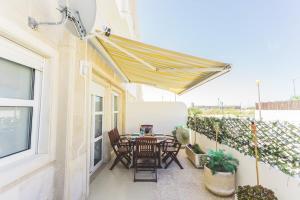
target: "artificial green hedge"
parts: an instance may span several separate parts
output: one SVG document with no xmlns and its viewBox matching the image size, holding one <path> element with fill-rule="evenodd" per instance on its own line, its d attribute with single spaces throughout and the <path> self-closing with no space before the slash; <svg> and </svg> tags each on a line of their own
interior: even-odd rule
<svg viewBox="0 0 300 200">
<path fill-rule="evenodd" d="M 284 122 L 274 122 L 256 121 L 258 144 L 258 150 L 260 161 L 267 163 L 274 167 L 278 168 L 285 173 L 293 176 L 300 175 L 300 128 L 290 123 Z M 252 121 L 250 119 L 228 118 L 200 117 L 188 117 L 187 126 L 192 129 L 192 130 L 204 135 L 212 140 L 216 140 L 216 131 L 219 131 L 217 141 L 228 146 L 233 148 L 246 155 L 254 156 L 254 145 L 251 132 L 250 125 Z"/>
</svg>

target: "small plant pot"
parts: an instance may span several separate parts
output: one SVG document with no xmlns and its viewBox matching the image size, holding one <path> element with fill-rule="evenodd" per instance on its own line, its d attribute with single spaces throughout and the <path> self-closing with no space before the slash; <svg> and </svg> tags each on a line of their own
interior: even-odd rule
<svg viewBox="0 0 300 200">
<path fill-rule="evenodd" d="M 187 144 L 185 147 L 185 151 L 188 158 L 193 164 L 196 168 L 198 168 L 203 169 L 207 161 L 207 155 L 205 154 L 198 154 L 194 153 L 194 152 Z"/>
<path fill-rule="evenodd" d="M 211 192 L 216 195 L 221 196 L 230 196 L 234 194 L 235 190 L 235 184 L 236 182 L 235 177 L 235 173 L 233 174 L 230 172 L 217 172 L 214 174 L 212 174 L 212 171 L 206 166 L 204 166 L 204 183 L 206 188 Z"/>
<path fill-rule="evenodd" d="M 273 191 L 260 185 L 255 185 L 253 186 L 247 185 L 243 186 L 238 186 L 238 188 L 235 195 L 235 200 L 241 199 L 240 200 L 256 199 L 273 200 L 278 200 Z"/>
</svg>

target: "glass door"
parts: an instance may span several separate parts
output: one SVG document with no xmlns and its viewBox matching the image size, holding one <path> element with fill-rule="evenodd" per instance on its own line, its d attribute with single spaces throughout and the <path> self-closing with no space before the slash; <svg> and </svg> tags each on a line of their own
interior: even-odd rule
<svg viewBox="0 0 300 200">
<path fill-rule="evenodd" d="M 92 106 L 92 114 L 91 118 L 92 122 L 91 135 L 91 156 L 90 171 L 93 172 L 101 165 L 103 158 L 103 124 L 104 120 L 103 103 L 104 105 L 103 93 L 99 90 L 93 90 L 95 91 L 91 94 Z"/>
</svg>

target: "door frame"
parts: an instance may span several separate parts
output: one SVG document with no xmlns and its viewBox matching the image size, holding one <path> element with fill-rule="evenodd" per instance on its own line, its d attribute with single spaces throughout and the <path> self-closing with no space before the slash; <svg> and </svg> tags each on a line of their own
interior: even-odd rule
<svg viewBox="0 0 300 200">
<path fill-rule="evenodd" d="M 94 173 L 103 163 L 104 155 L 104 144 L 105 144 L 104 140 L 105 120 L 105 114 L 106 116 L 105 109 L 105 105 L 106 101 L 105 96 L 105 88 L 101 85 L 95 82 L 91 82 L 90 99 L 91 104 L 90 108 L 91 124 L 89 141 L 90 145 L 90 154 L 89 171 L 90 175 Z M 95 133 L 95 114 L 96 116 L 95 107 L 95 96 L 99 96 L 102 97 L 102 110 L 101 112 L 97 112 L 97 114 L 102 114 L 102 135 L 95 139 L 94 135 Z M 101 158 L 102 158 L 94 167 L 94 143 L 99 140 L 102 139 L 102 152 Z"/>
</svg>

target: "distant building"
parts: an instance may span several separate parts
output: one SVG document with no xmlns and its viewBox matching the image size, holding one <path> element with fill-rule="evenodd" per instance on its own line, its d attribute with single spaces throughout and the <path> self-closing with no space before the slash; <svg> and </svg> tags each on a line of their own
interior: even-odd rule
<svg viewBox="0 0 300 200">
<path fill-rule="evenodd" d="M 263 120 L 274 121 L 287 121 L 295 123 L 300 123 L 300 100 L 294 100 L 292 101 L 286 101 L 266 102 L 261 102 L 261 116 Z M 256 103 L 255 115 L 255 119 L 259 120 L 259 103 Z"/>
<path fill-rule="evenodd" d="M 195 108 L 202 109 L 222 109 L 220 108 L 227 109 L 241 109 L 241 106 L 232 105 L 224 106 L 220 107 L 222 106 L 206 106 L 203 105 L 199 106 L 194 106 Z"/>
</svg>

